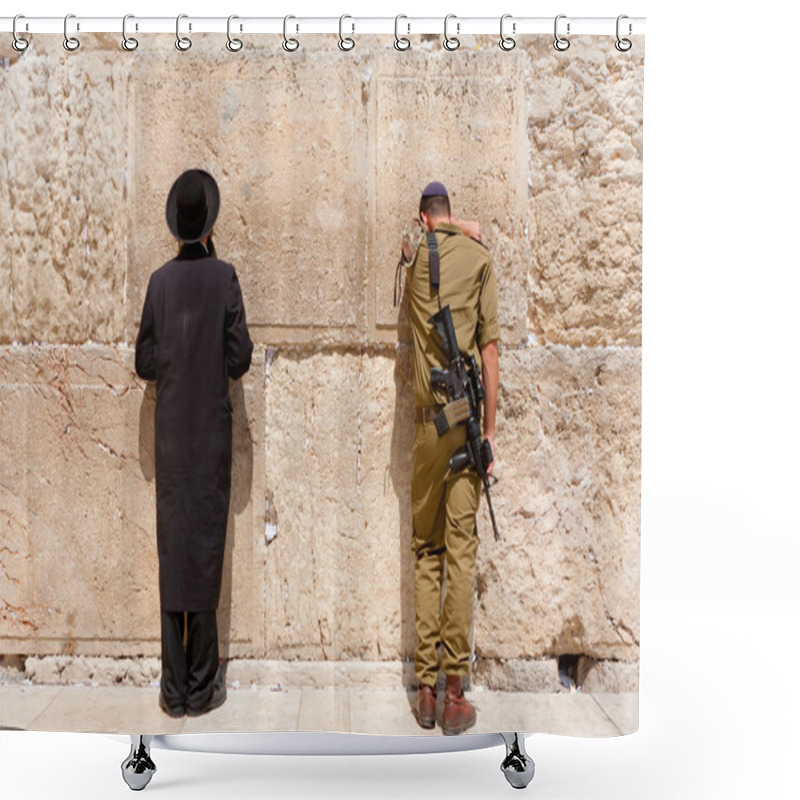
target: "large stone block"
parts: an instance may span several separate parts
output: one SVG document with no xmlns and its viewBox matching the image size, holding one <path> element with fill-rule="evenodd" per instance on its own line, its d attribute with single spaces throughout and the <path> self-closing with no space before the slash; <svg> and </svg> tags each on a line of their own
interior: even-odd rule
<svg viewBox="0 0 800 800">
<path fill-rule="evenodd" d="M 113 648 L 132 635 L 143 642 L 159 637 L 158 617 L 153 612 L 153 576 L 157 574 L 153 533 L 146 509 L 153 508 L 152 485 L 147 483 L 141 462 L 146 439 L 140 438 L 139 413 L 143 397 L 137 397 L 131 373 L 118 350 L 102 348 L 11 348 L 0 351 L 0 397 L 4 434 L 4 479 L 0 507 L 4 525 L 13 533 L 14 549 L 4 566 L 10 584 L 17 589 L 13 612 L 6 609 L 2 622 L 3 652 L 79 653 L 111 639 Z"/>
<path fill-rule="evenodd" d="M 579 345 L 641 345 L 642 197 L 642 114 L 644 42 L 639 40 L 628 53 L 618 53 L 609 37 L 575 37 L 567 55 L 558 53 L 544 37 L 525 37 L 519 40 L 529 57 L 527 97 L 532 158 L 530 173 L 530 244 L 532 255 L 528 272 L 529 328 L 540 343 Z"/>
<path fill-rule="evenodd" d="M 494 542 L 484 501 L 479 528 L 481 536 L 477 577 L 476 652 L 485 658 L 525 658 L 582 653 L 596 658 L 630 660 L 638 658 L 639 620 L 640 465 L 641 431 L 641 355 L 638 349 L 578 349 L 547 347 L 502 352 L 496 471 L 499 482 L 492 493 L 502 541 Z"/>
<path fill-rule="evenodd" d="M 409 538 L 406 507 L 410 446 L 408 435 L 413 400 L 407 382 L 395 370 L 395 359 L 380 353 L 278 353 L 268 366 L 266 434 L 270 512 L 275 536 L 268 549 L 267 600 L 267 638 L 270 656 L 296 660 L 399 659 L 401 642 L 401 572 L 409 566 L 403 552 Z"/>
<path fill-rule="evenodd" d="M 154 460 L 154 392 L 135 377 L 131 349 L 94 347 L 1 348 L 0 354 L 0 439 L 3 456 L 3 479 L 0 485 L 0 522 L 2 526 L 0 630 L 1 652 L 117 655 L 161 652 L 155 529 Z M 257 363 L 244 383 L 234 384 L 234 470 L 220 620 L 221 635 L 237 656 L 263 652 L 263 607 L 252 605 L 251 598 L 263 583 L 263 526 L 260 511 L 263 495 L 263 427 L 255 421 L 263 419 L 263 367 Z"/>
<path fill-rule="evenodd" d="M 363 373 L 363 398 L 360 411 L 361 446 L 360 451 L 361 488 L 365 538 L 373 544 L 374 556 L 368 572 L 372 584 L 365 599 L 367 605 L 360 613 L 370 618 L 372 635 L 371 650 L 379 659 L 400 659 L 412 656 L 415 648 L 412 534 L 410 496 L 414 416 L 412 350 L 400 345 L 391 358 L 385 356 L 365 358 Z"/>
<path fill-rule="evenodd" d="M 483 659 L 515 659 L 583 653 L 599 658 L 637 658 L 638 643 L 640 363 L 638 350 L 532 348 L 502 351 L 500 417 L 497 442 L 500 483 L 493 494 L 503 541 L 492 540 L 485 503 L 481 511 L 475 650 Z M 393 358 L 383 353 L 281 352 L 273 357 L 268 368 L 267 429 L 268 496 L 275 537 L 268 548 L 267 639 L 271 656 L 296 660 L 395 659 L 414 654 L 413 558 L 410 549 L 410 487 L 413 410 L 409 348 L 400 347 Z M 532 607 L 538 610 L 526 617 L 520 610 Z"/>
<path fill-rule="evenodd" d="M 403 341 L 410 340 L 407 316 L 392 308 L 392 287 L 403 225 L 417 216 L 420 193 L 429 180 L 440 180 L 447 186 L 456 218 L 480 220 L 483 240 L 493 255 L 497 279 L 502 337 L 506 343 L 523 343 L 527 337 L 525 289 L 529 251 L 527 239 L 529 146 L 526 134 L 525 89 L 527 58 L 523 52 L 501 53 L 488 49 L 450 53 L 438 47 L 432 50 L 414 49 L 400 58 L 392 51 L 376 59 L 371 85 L 374 97 L 376 155 L 373 224 L 374 250 L 372 284 L 375 323 L 386 341 L 396 341 L 396 325 Z"/>
<path fill-rule="evenodd" d="M 110 51 L 80 51 L 67 58 L 49 56 L 47 47 L 32 45 L 23 57 L 11 57 L 0 70 L 2 137 L 0 141 L 0 222 L 6 240 L 0 260 L 0 343 L 27 342 L 75 343 L 88 341 L 117 342 L 123 337 L 127 226 L 126 199 L 127 151 L 127 78 L 131 62 Z"/>
<path fill-rule="evenodd" d="M 136 332 L 149 273 L 176 254 L 176 246 L 164 222 L 166 196 L 175 178 L 188 167 L 207 169 L 220 184 L 221 208 L 214 239 L 220 257 L 235 264 L 240 278 L 253 337 L 271 344 L 309 341 L 338 344 L 364 340 L 366 324 L 364 291 L 367 237 L 365 181 L 367 154 L 367 128 L 362 75 L 357 63 L 335 51 L 314 52 L 304 48 L 292 56 L 275 49 L 248 50 L 245 56 L 233 56 L 223 48 L 197 47 L 177 55 L 172 41 L 160 37 L 136 58 L 133 74 L 135 129 L 133 159 L 128 323 L 132 337 Z"/>
</svg>

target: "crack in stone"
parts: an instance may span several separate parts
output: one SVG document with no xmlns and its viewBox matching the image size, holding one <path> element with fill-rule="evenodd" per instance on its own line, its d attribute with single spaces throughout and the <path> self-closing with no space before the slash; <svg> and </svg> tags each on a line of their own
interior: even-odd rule
<svg viewBox="0 0 800 800">
<path fill-rule="evenodd" d="M 358 379 L 357 384 L 359 388 L 358 398 L 357 421 L 357 451 L 356 455 L 357 467 L 357 493 L 360 497 L 361 491 L 361 464 L 362 442 L 362 420 L 363 392 L 360 390 L 362 386 L 364 370 L 363 357 L 363 352 L 359 357 Z"/>
<path fill-rule="evenodd" d="M 124 385 L 121 391 L 118 391 L 118 387 L 113 384 L 101 374 L 94 375 L 84 368 L 80 363 L 74 362 L 70 365 L 67 361 L 67 357 L 65 352 L 65 364 L 66 368 L 72 367 L 87 376 L 90 381 L 95 377 L 101 381 L 111 392 L 116 397 L 123 397 L 132 389 L 130 384 Z M 102 355 L 103 360 L 109 361 L 113 364 L 116 364 L 113 358 Z M 94 384 L 89 385 L 94 387 Z"/>
<path fill-rule="evenodd" d="M 32 554 L 24 554 L 18 551 L 13 550 L 4 544 L 0 549 L 0 555 L 7 553 L 11 556 L 19 558 L 23 560 L 28 560 L 32 558 Z M 9 572 L 2 558 L 0 558 L 0 568 L 5 579 L 7 581 L 17 585 L 20 583 L 20 580 Z"/>
<path fill-rule="evenodd" d="M 588 549 L 589 556 L 594 568 L 598 590 L 602 599 L 605 618 L 623 643 L 630 644 L 631 642 L 624 637 L 620 631 L 626 633 L 637 647 L 641 646 L 638 639 L 635 636 L 631 628 L 627 625 L 613 616 L 608 609 L 608 603 L 603 590 L 600 575 L 600 565 L 591 545 Z"/>
<path fill-rule="evenodd" d="M 265 501 L 264 508 L 265 538 L 268 546 L 277 536 L 277 514 L 274 504 L 271 491 L 267 477 L 267 471 L 269 463 L 268 448 L 269 426 L 269 405 L 268 400 L 271 364 L 275 356 L 274 348 L 266 347 L 265 352 L 264 403 L 264 442 L 263 446 L 265 470 Z M 265 594 L 265 609 L 267 599 Z"/>
<path fill-rule="evenodd" d="M 101 439 L 93 434 L 87 431 L 73 418 L 71 422 L 61 433 L 62 438 L 66 435 L 70 435 L 73 424 L 77 430 L 85 432 L 91 442 L 95 444 L 105 453 L 117 459 L 126 465 L 132 461 L 139 463 L 138 459 L 118 452 L 112 447 Z M 76 446 L 82 455 L 86 460 L 91 462 L 92 458 L 85 448 L 81 445 L 80 441 L 76 441 Z"/>
<path fill-rule="evenodd" d="M 5 619 L 9 619 L 14 623 L 29 627 L 35 632 L 39 631 L 39 626 L 34 622 L 24 616 L 26 612 L 22 607 L 15 606 L 0 597 L 0 603 L 2 603 L 2 610 L 0 610 L 0 618 Z"/>
<path fill-rule="evenodd" d="M 13 556 L 16 556 L 20 558 L 27 559 L 33 557 L 29 554 L 24 554 L 18 551 L 11 550 L 7 545 L 3 545 L 0 549 L 0 553 L 5 552 Z"/>
<path fill-rule="evenodd" d="M 323 630 L 322 620 L 322 616 L 319 612 L 319 606 L 317 598 L 317 581 L 316 558 L 315 551 L 312 545 L 310 550 L 312 561 L 312 587 L 315 606 L 317 610 L 316 614 L 320 639 L 320 645 L 324 661 L 329 660 L 325 642 L 325 634 Z"/>
<path fill-rule="evenodd" d="M 90 434 L 90 438 L 92 442 L 96 443 L 101 450 L 124 462 L 128 460 L 129 456 L 119 453 L 100 439 Z"/>
<path fill-rule="evenodd" d="M 45 382 L 63 398 L 62 408 L 72 417 L 75 413 L 68 389 L 63 380 L 63 375 L 56 375 Z"/>
</svg>

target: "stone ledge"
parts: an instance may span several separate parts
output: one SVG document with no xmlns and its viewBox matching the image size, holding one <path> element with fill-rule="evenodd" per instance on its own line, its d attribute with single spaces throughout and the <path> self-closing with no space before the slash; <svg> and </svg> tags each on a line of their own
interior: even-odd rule
<svg viewBox="0 0 800 800">
<path fill-rule="evenodd" d="M 235 688 L 253 686 L 281 691 L 287 689 L 320 689 L 333 688 L 390 691 L 402 686 L 413 689 L 416 685 L 411 661 L 352 661 L 324 662 L 233 659 L 227 662 L 227 685 Z M 142 687 L 158 684 L 161 674 L 160 658 L 111 658 L 107 657 L 29 656 L 11 660 L 4 656 L 0 662 L 0 684 L 30 683 L 39 686 L 51 685 L 128 686 Z M 560 684 L 557 659 L 479 659 L 474 663 L 472 678 L 466 686 L 473 691 L 496 691 L 556 694 L 569 692 Z M 581 692 L 594 694 L 602 693 L 615 694 L 638 692 L 638 662 L 592 661 L 591 665 L 583 667 L 583 679 L 578 686 Z"/>
</svg>

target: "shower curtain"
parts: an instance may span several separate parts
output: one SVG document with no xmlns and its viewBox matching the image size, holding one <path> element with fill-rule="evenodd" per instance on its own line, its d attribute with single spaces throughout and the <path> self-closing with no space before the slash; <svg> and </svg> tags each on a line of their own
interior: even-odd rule
<svg viewBox="0 0 800 800">
<path fill-rule="evenodd" d="M 408 267 L 398 263 L 404 231 L 417 232 L 420 193 L 431 180 L 446 185 L 453 213 L 490 258 L 496 283 L 499 371 L 492 502 L 500 536 L 494 537 L 485 496 L 479 506 L 465 695 L 478 712 L 470 732 L 520 731 L 615 737 L 638 728 L 641 357 L 643 36 L 622 53 L 611 36 L 577 36 L 562 53 L 548 36 L 521 35 L 507 52 L 491 36 L 463 36 L 453 52 L 433 36 L 412 37 L 412 47 L 399 52 L 390 36 L 360 35 L 348 51 L 329 36 L 305 37 L 293 52 L 268 36 L 228 50 L 224 34 L 199 35 L 180 53 L 171 35 L 150 35 L 127 53 L 116 35 L 87 35 L 68 53 L 58 36 L 34 35 L 23 52 L 0 40 L 0 228 L 6 236 L 0 260 L 0 726 L 14 729 L 113 732 L 328 731 L 440 736 L 445 674 L 439 674 L 435 726 L 423 729 L 415 716 L 417 639 L 411 490 L 416 419 Z M 214 175 L 222 198 L 213 236 L 218 257 L 236 268 L 254 349 L 249 373 L 232 384 L 232 480 L 217 624 L 226 703 L 200 716 L 172 718 L 159 707 L 161 638 L 156 537 L 155 418 L 158 386 L 135 375 L 134 350 L 150 275 L 178 252 L 164 219 L 167 195 L 176 177 L 194 167 Z"/>
</svg>

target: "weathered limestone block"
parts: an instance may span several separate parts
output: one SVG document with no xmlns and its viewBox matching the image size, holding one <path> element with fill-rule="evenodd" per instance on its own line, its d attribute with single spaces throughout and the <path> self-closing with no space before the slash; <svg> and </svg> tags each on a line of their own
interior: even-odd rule
<svg viewBox="0 0 800 800">
<path fill-rule="evenodd" d="M 502 480 L 494 494 L 503 540 L 496 544 L 491 536 L 485 504 L 481 512 L 475 651 L 484 659 L 526 659 L 581 652 L 600 658 L 638 657 L 638 632 L 640 363 L 638 350 L 528 349 L 503 351 L 497 471 Z M 414 653 L 413 558 L 410 549 L 410 485 L 413 420 L 409 348 L 400 347 L 394 359 L 375 353 L 280 353 L 269 363 L 267 399 L 267 438 L 268 488 L 276 536 L 268 549 L 267 640 L 271 656 L 296 660 L 391 659 Z"/>
<path fill-rule="evenodd" d="M 77 684 L 111 686 L 148 686 L 159 681 L 161 674 L 161 658 L 121 658 L 70 656 L 42 656 L 25 658 L 25 677 L 36 684 L 73 685 Z"/>
<path fill-rule="evenodd" d="M 136 59 L 133 73 L 135 129 L 133 153 L 128 329 L 135 336 L 149 273 L 174 256 L 177 248 L 163 220 L 166 198 L 173 181 L 186 168 L 199 167 L 208 170 L 220 184 L 221 208 L 214 236 L 218 254 L 238 269 L 253 339 L 272 344 L 299 341 L 338 344 L 364 340 L 366 325 L 364 288 L 366 264 L 367 230 L 365 185 L 368 144 L 362 68 L 336 51 L 311 52 L 307 47 L 289 56 L 279 48 L 248 49 L 245 57 L 232 56 L 224 47 L 196 46 L 186 53 L 176 55 L 173 38 L 157 37 Z"/>
<path fill-rule="evenodd" d="M 374 656 L 381 659 L 399 659 L 412 656 L 415 649 L 412 534 L 410 495 L 414 425 L 412 348 L 399 346 L 391 358 L 371 354 L 364 362 L 363 398 L 361 408 L 361 445 L 360 470 L 365 539 L 374 542 L 375 556 L 368 572 L 373 583 L 366 600 L 366 607 L 359 612 L 372 624 L 371 633 L 375 638 L 370 648 Z"/>
<path fill-rule="evenodd" d="M 477 581 L 476 653 L 485 658 L 511 658 L 585 654 L 597 658 L 638 659 L 640 490 L 641 358 L 639 349 L 578 349 L 547 347 L 502 352 L 496 472 L 499 481 L 492 494 L 502 540 L 494 542 L 485 507 L 482 503 Z"/>
<path fill-rule="evenodd" d="M 448 52 L 439 47 L 433 50 L 414 49 L 400 58 L 390 51 L 377 60 L 371 85 L 375 96 L 376 176 L 374 206 L 374 298 L 376 323 L 387 341 L 395 341 L 397 334 L 392 329 L 399 324 L 401 340 L 410 340 L 407 317 L 392 308 L 392 286 L 403 225 L 416 217 L 421 190 L 431 180 L 441 180 L 447 186 L 456 218 L 480 220 L 483 240 L 493 255 L 498 285 L 502 337 L 506 343 L 523 343 L 527 335 L 526 266 L 531 257 L 527 240 L 529 143 L 526 134 L 525 78 L 528 59 L 522 51 L 505 54 L 501 60 L 493 50 Z"/>
<path fill-rule="evenodd" d="M 267 553 L 267 639 L 270 657 L 298 660 L 333 660 L 397 658 L 399 642 L 399 507 L 396 491 L 402 491 L 402 462 L 396 467 L 380 458 L 391 446 L 393 425 L 403 425 L 404 419 L 393 419 L 396 406 L 409 410 L 407 388 L 393 379 L 394 360 L 375 353 L 280 353 L 269 363 L 266 409 L 267 480 L 271 517 L 276 533 Z"/>
<path fill-rule="evenodd" d="M 67 57 L 42 54 L 38 39 L 23 57 L 10 57 L 6 67 L 0 62 L 1 135 L 0 146 L 0 224 L 6 241 L 0 259 L 0 343 L 40 341 L 58 343 L 119 340 L 123 337 L 127 225 L 126 201 L 127 139 L 127 79 L 131 61 L 119 57 L 119 51 L 80 51 Z"/>
<path fill-rule="evenodd" d="M 157 618 L 147 612 L 156 559 L 144 510 L 152 506 L 152 487 L 144 478 L 140 464 L 139 411 L 141 400 L 132 390 L 132 375 L 118 350 L 105 348 L 9 348 L 0 351 L 0 398 L 4 429 L 4 480 L 0 505 L 4 523 L 14 533 L 14 558 L 6 565 L 11 583 L 19 588 L 16 611 L 5 610 L 2 622 L 3 652 L 15 652 L 14 637 L 36 636 L 18 643 L 23 652 L 80 652 L 83 639 L 91 649 L 97 640 L 126 638 L 126 615 L 132 623 L 139 611 L 137 638 L 144 640 L 159 636 Z"/>
<path fill-rule="evenodd" d="M 639 691 L 639 662 L 608 661 L 591 661 L 581 685 L 581 690 L 588 693 L 635 693 Z"/>
<path fill-rule="evenodd" d="M 563 691 L 559 679 L 557 659 L 550 658 L 540 659 L 489 659 L 479 658 L 475 663 L 472 670 L 472 683 L 489 690 L 552 693 Z"/>
<path fill-rule="evenodd" d="M 160 637 L 155 521 L 154 468 L 154 392 L 134 376 L 132 349 L 95 347 L 13 347 L 0 349 L 0 439 L 3 455 L 0 509 L 3 549 L 0 553 L 0 652 L 120 655 L 133 653 L 158 654 Z M 253 495 L 263 497 L 258 476 L 263 475 L 262 427 L 254 421 L 263 418 L 263 367 L 256 363 L 245 385 L 234 384 L 234 463 L 232 498 L 222 599 L 222 635 L 233 640 L 233 653 L 244 655 L 262 651 L 263 608 L 252 605 L 251 594 L 263 581 L 263 525 L 253 510 Z"/>
<path fill-rule="evenodd" d="M 530 176 L 530 244 L 532 252 L 528 274 L 529 328 L 539 342 L 574 345 L 641 345 L 642 198 L 642 112 L 644 43 L 639 41 L 627 54 L 616 51 L 611 37 L 574 37 L 568 54 L 560 54 L 542 37 L 524 37 L 519 40 L 529 56 L 527 98 L 531 155 Z"/>
</svg>

